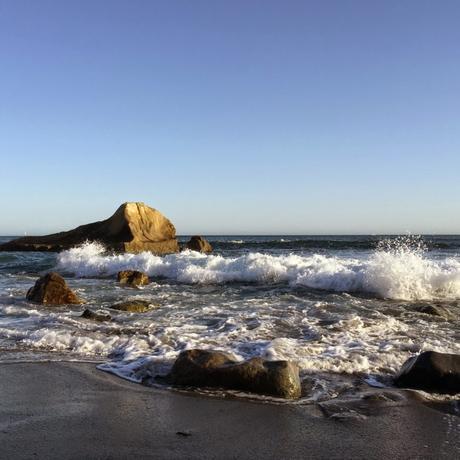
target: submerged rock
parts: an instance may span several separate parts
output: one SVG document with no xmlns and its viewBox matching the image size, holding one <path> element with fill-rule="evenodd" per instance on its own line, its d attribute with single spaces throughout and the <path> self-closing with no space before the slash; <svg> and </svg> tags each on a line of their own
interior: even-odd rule
<svg viewBox="0 0 460 460">
<path fill-rule="evenodd" d="M 81 316 L 83 318 L 93 320 L 99 322 L 109 321 L 113 318 L 107 313 L 101 313 L 95 312 L 89 309 L 85 309 Z"/>
<path fill-rule="evenodd" d="M 222 352 L 194 349 L 181 352 L 174 364 L 170 373 L 167 377 L 168 381 L 175 385 L 203 387 L 215 387 L 245 391 L 278 397 L 291 399 L 300 397 L 301 388 L 298 365 L 288 361 L 266 361 L 261 358 L 255 358 L 242 362 L 235 361 L 231 355 Z"/>
<path fill-rule="evenodd" d="M 453 394 L 460 393 L 460 355 L 443 353 L 439 353 L 434 351 L 428 351 L 408 359 L 403 365 L 400 372 L 394 380 L 395 386 L 418 389 L 430 392 Z"/>
<path fill-rule="evenodd" d="M 38 279 L 33 287 L 29 289 L 26 296 L 27 300 L 34 302 L 45 304 L 61 305 L 62 304 L 79 304 L 84 303 L 67 285 L 64 279 L 57 272 L 51 272 Z"/>
<path fill-rule="evenodd" d="M 418 305 L 413 308 L 414 310 L 415 311 L 429 315 L 437 316 L 447 320 L 453 319 L 455 317 L 454 316 L 450 310 L 442 306 L 432 305 Z"/>
<path fill-rule="evenodd" d="M 125 284 L 131 286 L 138 286 L 145 285 L 149 284 L 149 277 L 144 273 L 139 271 L 133 270 L 126 270 L 118 272 L 117 277 L 118 281 L 122 284 Z"/>
<path fill-rule="evenodd" d="M 129 202 L 121 205 L 111 217 L 103 221 L 82 225 L 72 230 L 44 236 L 33 236 L 23 237 L 0 245 L 0 251 L 59 251 L 70 248 L 88 241 L 96 241 L 104 244 L 107 248 L 117 251 L 135 253 L 145 251 L 149 251 L 156 254 L 162 254 L 178 252 L 179 248 L 174 225 L 158 211 L 142 203 L 136 202 Z"/>
<path fill-rule="evenodd" d="M 111 308 L 117 310 L 121 311 L 130 312 L 142 313 L 152 309 L 152 304 L 147 301 L 136 300 L 128 301 L 120 302 L 111 306 Z"/>
<path fill-rule="evenodd" d="M 195 251 L 204 253 L 208 253 L 212 252 L 213 248 L 212 247 L 208 241 L 200 236 L 192 236 L 190 240 L 186 245 L 186 249 L 194 250 Z"/>
</svg>

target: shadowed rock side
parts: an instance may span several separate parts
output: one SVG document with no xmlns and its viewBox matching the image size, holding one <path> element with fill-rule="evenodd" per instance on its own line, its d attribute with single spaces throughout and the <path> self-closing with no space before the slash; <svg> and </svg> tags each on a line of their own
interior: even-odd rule
<svg viewBox="0 0 460 460">
<path fill-rule="evenodd" d="M 67 285 L 64 279 L 57 273 L 51 272 L 38 279 L 34 286 L 29 289 L 26 296 L 27 300 L 38 303 L 55 305 L 70 304 L 79 304 L 84 303 Z"/>
<path fill-rule="evenodd" d="M 231 355 L 222 352 L 194 349 L 181 352 L 166 379 L 174 385 L 203 387 L 215 387 L 245 391 L 278 397 L 291 399 L 301 397 L 301 387 L 298 367 L 293 363 L 286 361 L 266 361 L 260 358 L 255 358 L 242 362 L 235 361 Z"/>
<path fill-rule="evenodd" d="M 142 203 L 132 202 L 122 204 L 111 217 L 103 221 L 83 225 L 69 231 L 49 235 L 24 237 L 0 245 L 0 251 L 59 251 L 70 248 L 88 241 L 97 241 L 103 244 L 108 248 L 117 251 L 135 253 L 145 251 L 149 251 L 156 254 L 162 254 L 178 252 L 179 248 L 174 225 L 158 211 Z"/>
<path fill-rule="evenodd" d="M 408 359 L 403 365 L 399 374 L 395 379 L 395 386 L 402 387 L 420 389 L 428 392 L 432 392 L 452 394 L 460 393 L 460 355 L 428 351 Z"/>
</svg>

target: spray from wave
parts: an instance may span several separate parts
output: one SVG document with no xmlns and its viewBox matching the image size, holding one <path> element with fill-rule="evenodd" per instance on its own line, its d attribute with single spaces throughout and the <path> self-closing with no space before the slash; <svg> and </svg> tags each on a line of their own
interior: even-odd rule
<svg viewBox="0 0 460 460">
<path fill-rule="evenodd" d="M 275 255 L 253 252 L 236 257 L 225 257 L 221 255 L 206 255 L 191 251 L 159 257 L 147 252 L 136 254 L 108 254 L 102 245 L 95 243 L 87 243 L 58 254 L 58 269 L 81 277 L 102 276 L 111 276 L 124 269 L 135 269 L 143 271 L 154 277 L 163 277 L 180 283 L 195 284 L 218 284 L 234 282 L 274 283 L 285 282 L 293 286 L 304 286 L 310 288 L 341 292 L 362 292 L 384 298 L 406 300 L 431 300 L 436 299 L 451 300 L 460 298 L 460 260 L 452 257 L 439 260 L 429 259 L 421 239 L 416 237 L 404 237 L 395 239 L 382 241 L 374 252 L 364 258 L 356 258 L 319 255 L 299 255 L 295 254 Z"/>
</svg>

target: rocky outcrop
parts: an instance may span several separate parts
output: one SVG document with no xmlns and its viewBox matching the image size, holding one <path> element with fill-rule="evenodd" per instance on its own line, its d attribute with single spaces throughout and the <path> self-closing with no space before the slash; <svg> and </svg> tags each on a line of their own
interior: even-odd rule
<svg viewBox="0 0 460 460">
<path fill-rule="evenodd" d="M 81 316 L 83 318 L 93 320 L 99 322 L 109 321 L 113 318 L 107 313 L 94 312 L 94 311 L 89 309 L 85 309 Z"/>
<path fill-rule="evenodd" d="M 135 253 L 145 251 L 149 251 L 156 254 L 174 253 L 179 251 L 175 228 L 171 222 L 158 211 L 142 203 L 134 202 L 122 204 L 111 217 L 103 221 L 83 225 L 69 231 L 43 236 L 37 236 L 23 237 L 0 245 L 0 250 L 5 251 L 60 251 L 88 241 L 97 241 L 103 244 L 109 249 L 122 252 L 130 252 Z"/>
<path fill-rule="evenodd" d="M 38 279 L 33 287 L 29 289 L 26 296 L 27 300 L 43 304 L 59 305 L 66 304 L 79 304 L 84 303 L 67 285 L 64 279 L 57 273 L 51 272 Z"/>
<path fill-rule="evenodd" d="M 149 280 L 148 276 L 144 273 L 139 271 L 133 270 L 126 270 L 118 272 L 117 277 L 118 281 L 122 284 L 125 284 L 129 286 L 140 286 L 149 284 Z"/>
<path fill-rule="evenodd" d="M 394 381 L 395 386 L 419 389 L 430 392 L 453 394 L 460 393 L 460 355 L 452 354 L 440 353 L 432 351 L 428 351 L 408 359 L 403 365 L 400 372 Z"/>
<path fill-rule="evenodd" d="M 261 358 L 255 358 L 242 362 L 238 362 L 230 355 L 222 352 L 194 349 L 181 352 L 174 364 L 170 373 L 166 379 L 174 385 L 201 387 L 214 387 L 245 391 L 278 397 L 291 399 L 300 397 L 301 387 L 298 367 L 293 363 L 286 361 L 266 361 Z"/>
<path fill-rule="evenodd" d="M 117 310 L 127 312 L 143 313 L 151 309 L 154 306 L 150 302 L 146 301 L 136 300 L 131 301 L 126 301 L 117 303 L 112 305 L 111 308 Z"/>
<path fill-rule="evenodd" d="M 186 245 L 186 249 L 204 253 L 208 253 L 212 252 L 213 249 L 209 242 L 200 236 L 192 236 L 190 240 Z"/>
</svg>

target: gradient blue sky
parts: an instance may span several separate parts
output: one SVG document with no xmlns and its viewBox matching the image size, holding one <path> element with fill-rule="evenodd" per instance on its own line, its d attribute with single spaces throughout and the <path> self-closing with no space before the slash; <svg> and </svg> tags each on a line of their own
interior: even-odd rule
<svg viewBox="0 0 460 460">
<path fill-rule="evenodd" d="M 108 217 L 123 201 L 144 201 L 170 217 L 180 234 L 253 233 L 354 233 L 423 232 L 460 233 L 460 1 L 438 1 L 326 1 L 218 1 L 0 0 L 0 234 L 45 233 Z"/>
</svg>

